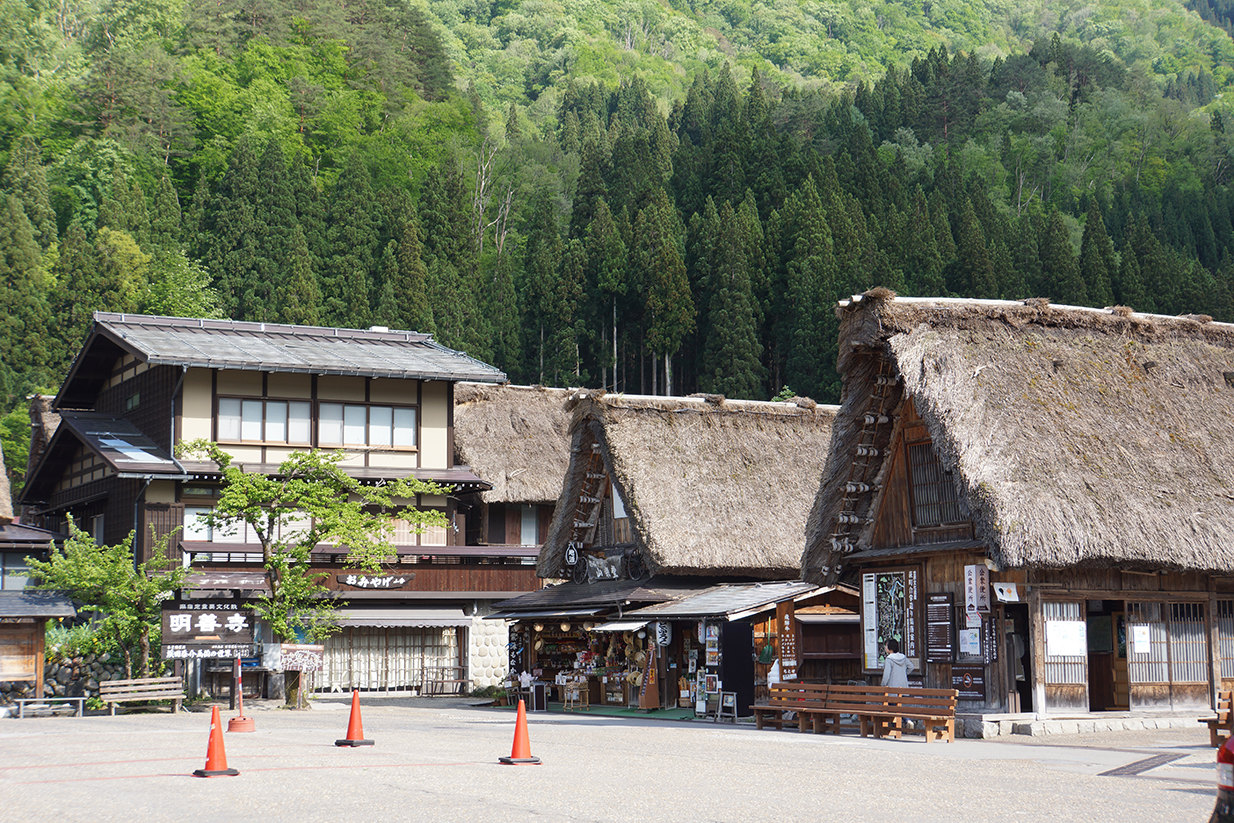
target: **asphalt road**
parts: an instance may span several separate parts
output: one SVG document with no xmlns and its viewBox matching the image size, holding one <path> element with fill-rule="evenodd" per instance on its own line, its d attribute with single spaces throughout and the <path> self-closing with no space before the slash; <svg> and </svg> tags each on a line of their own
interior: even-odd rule
<svg viewBox="0 0 1234 823">
<path fill-rule="evenodd" d="M 227 762 L 240 776 L 196 779 L 190 773 L 204 765 L 209 715 L 156 713 L 103 717 L 0 720 L 0 821 L 17 821 L 414 820 L 453 821 L 807 821 L 1205 821 L 1214 806 L 1215 752 L 1206 745 L 1206 730 L 1107 733 L 1061 742 L 958 741 L 926 744 L 921 738 L 889 741 L 683 722 L 535 714 L 530 717 L 530 747 L 543 766 L 499 766 L 497 757 L 509 754 L 515 725 L 512 711 L 472 707 L 461 700 L 370 700 L 364 704 L 364 730 L 375 746 L 351 749 L 332 745 L 347 729 L 347 701 L 319 700 L 309 712 L 250 710 L 258 728 L 254 734 L 225 734 Z"/>
</svg>

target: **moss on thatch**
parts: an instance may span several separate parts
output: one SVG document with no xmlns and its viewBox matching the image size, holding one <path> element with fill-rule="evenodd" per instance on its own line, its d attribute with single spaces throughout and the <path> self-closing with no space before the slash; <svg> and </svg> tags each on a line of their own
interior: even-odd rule
<svg viewBox="0 0 1234 823">
<path fill-rule="evenodd" d="M 871 527 L 865 527 L 851 547 L 833 547 L 843 489 L 880 364 L 901 379 L 897 388 L 922 416 L 944 467 L 951 470 L 990 555 L 1006 567 L 1059 567 L 1087 564 L 1202 570 L 1234 570 L 1234 336 L 1234 327 L 1202 317 L 1169 318 L 1132 313 L 1121 307 L 1105 310 L 1052 306 L 1042 300 L 1025 302 L 906 299 L 882 296 L 841 302 L 840 368 L 844 381 L 844 402 L 837 420 L 834 446 L 822 478 L 802 562 L 805 579 L 820 580 L 833 576 L 844 552 L 870 548 Z M 856 506 L 862 518 L 874 511 L 876 490 Z"/>
<path fill-rule="evenodd" d="M 648 571 L 653 574 L 771 578 L 797 577 L 805 524 L 829 444 L 836 406 L 818 406 L 804 397 L 788 402 L 732 401 L 719 397 L 640 397 L 582 393 L 574 402 L 570 467 L 538 565 L 541 577 L 562 576 L 565 549 L 592 442 L 599 444 L 606 471 L 619 490 L 630 518 L 633 536 Z"/>
<path fill-rule="evenodd" d="M 457 462 L 469 465 L 476 474 L 492 484 L 492 489 L 481 495 L 488 503 L 544 503 L 557 500 L 569 460 L 569 432 L 570 414 L 565 405 L 571 390 L 533 386 L 495 385 L 463 382 L 455 385 L 455 447 Z"/>
</svg>

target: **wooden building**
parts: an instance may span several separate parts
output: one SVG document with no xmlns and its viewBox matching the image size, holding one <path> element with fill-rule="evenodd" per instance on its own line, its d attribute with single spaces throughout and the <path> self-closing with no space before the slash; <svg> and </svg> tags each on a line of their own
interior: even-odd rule
<svg viewBox="0 0 1234 823">
<path fill-rule="evenodd" d="M 470 630 L 484 604 L 538 587 L 527 553 L 465 545 L 466 515 L 458 509 L 457 494 L 487 489 L 487 483 L 455 459 L 454 391 L 458 381 L 501 382 L 502 372 L 415 332 L 321 328 L 227 321 L 96 313 L 85 343 L 50 408 L 37 413 L 39 421 L 52 411 L 61 417 L 29 475 L 22 499 L 48 527 L 59 528 L 68 514 L 101 541 L 113 544 L 135 529 L 138 555 L 146 560 L 152 552 L 151 530 L 164 535 L 179 527 L 171 560 L 193 566 L 190 582 L 198 593 L 251 595 L 263 587 L 259 547 L 252 535 L 209 528 L 200 517 L 212 509 L 220 488 L 220 473 L 214 464 L 176 458 L 176 444 L 197 439 L 213 440 L 249 470 L 271 472 L 297 449 L 343 450 L 345 470 L 365 484 L 410 476 L 451 486 L 454 495 L 420 498 L 415 504 L 444 512 L 451 525 L 418 533 L 396 525 L 397 558 L 382 576 L 356 575 L 336 548 L 321 546 L 314 559 L 335 595 L 348 604 L 338 613 L 344 630 L 327 641 L 324 688 L 418 689 L 429 669 L 467 670 Z"/>
<path fill-rule="evenodd" d="M 454 427 L 455 463 L 468 466 L 490 486 L 486 489 L 458 495 L 458 510 L 466 522 L 465 545 L 519 559 L 520 585 L 527 586 L 526 576 L 533 578 L 530 589 L 543 584 L 533 571 L 569 461 L 569 412 L 566 407 L 570 389 L 464 382 L 455 386 Z M 508 631 L 504 621 L 474 620 L 469 668 L 474 683 L 480 686 L 501 684 L 508 678 Z M 491 614 L 491 601 L 477 602 L 476 617 Z"/>
<path fill-rule="evenodd" d="M 1041 715 L 1109 710 L 1188 712 L 1211 705 L 1215 689 L 1234 686 L 1234 449 L 1234 327 L 1201 316 L 1166 318 L 1118 308 L 1101 310 L 1054 306 L 1041 299 L 1022 302 L 898 298 L 882 289 L 840 303 L 839 367 L 844 393 L 802 560 L 806 581 L 851 581 L 862 591 L 862 666 L 876 677 L 885 640 L 895 637 L 918 666 L 926 686 L 959 688 L 961 709 L 980 714 L 1031 712 Z"/>
<path fill-rule="evenodd" d="M 776 607 L 825 600 L 829 592 L 796 583 L 805 525 L 827 450 L 835 410 L 806 399 L 777 403 L 727 400 L 719 396 L 645 397 L 579 391 L 573 398 L 568 470 L 537 566 L 542 578 L 568 581 L 497 605 L 513 622 L 511 670 L 530 670 L 549 680 L 561 674 L 589 676 L 592 697 L 608 703 L 633 703 L 644 708 L 678 706 L 698 683 L 709 683 L 751 699 L 755 682 L 765 678 L 783 639 L 777 630 Z M 771 649 L 756 666 L 752 655 L 770 645 Z M 648 679 L 657 685 L 648 695 Z"/>
</svg>

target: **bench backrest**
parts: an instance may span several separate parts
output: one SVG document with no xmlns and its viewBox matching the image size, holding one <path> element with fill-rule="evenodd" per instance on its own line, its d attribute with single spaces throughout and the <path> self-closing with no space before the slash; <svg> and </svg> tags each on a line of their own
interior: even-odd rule
<svg viewBox="0 0 1234 823">
<path fill-rule="evenodd" d="M 172 676 L 161 678 L 144 678 L 125 680 L 117 680 L 103 681 L 99 683 L 100 697 L 120 693 L 132 693 L 161 692 L 171 690 L 182 690 L 183 685 L 180 678 Z"/>
<path fill-rule="evenodd" d="M 789 708 L 795 708 L 807 707 L 815 704 L 820 705 L 824 702 L 829 688 L 828 684 L 824 684 L 788 681 L 769 685 L 769 703 L 774 706 L 784 705 Z"/>
<path fill-rule="evenodd" d="M 953 689 L 936 689 L 909 687 L 863 686 L 836 686 L 831 687 L 827 696 L 828 707 L 847 712 L 858 712 L 863 710 L 880 709 L 891 711 L 898 709 L 932 711 L 938 711 L 954 714 L 958 692 Z"/>
</svg>

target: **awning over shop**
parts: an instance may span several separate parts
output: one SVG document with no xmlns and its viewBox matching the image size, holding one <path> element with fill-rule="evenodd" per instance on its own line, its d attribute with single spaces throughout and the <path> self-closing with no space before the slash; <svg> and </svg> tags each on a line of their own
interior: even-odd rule
<svg viewBox="0 0 1234 823">
<path fill-rule="evenodd" d="M 471 618 L 465 615 L 461 609 L 444 607 L 436 608 L 421 607 L 409 608 L 372 608 L 354 607 L 336 610 L 335 616 L 339 625 L 345 627 L 445 627 L 468 626 L 471 622 Z"/>
<path fill-rule="evenodd" d="M 594 616 L 601 610 L 597 608 L 588 609 L 566 609 L 512 612 L 500 612 L 489 615 L 484 619 L 505 619 L 510 620 L 533 619 L 552 619 L 564 617 L 573 617 Z"/>
<path fill-rule="evenodd" d="M 825 592 L 830 590 L 800 581 L 733 584 L 719 584 L 668 602 L 649 606 L 625 613 L 627 618 L 649 620 L 689 620 L 710 619 L 739 620 L 773 608 L 779 603 L 798 600 Z"/>
<path fill-rule="evenodd" d="M 794 616 L 797 621 L 801 623 L 817 624 L 820 623 L 851 623 L 855 624 L 860 622 L 860 616 L 856 614 L 836 613 L 810 613 L 796 612 Z"/>
<path fill-rule="evenodd" d="M 633 621 L 614 621 L 601 624 L 593 627 L 590 631 L 603 632 L 617 632 L 634 631 L 642 628 L 646 626 L 648 621 L 644 620 L 637 620 Z"/>
</svg>

